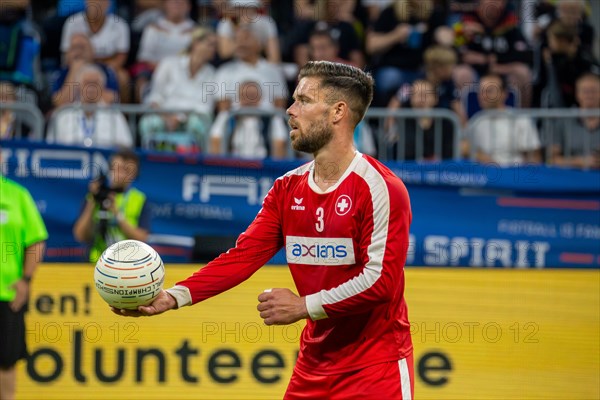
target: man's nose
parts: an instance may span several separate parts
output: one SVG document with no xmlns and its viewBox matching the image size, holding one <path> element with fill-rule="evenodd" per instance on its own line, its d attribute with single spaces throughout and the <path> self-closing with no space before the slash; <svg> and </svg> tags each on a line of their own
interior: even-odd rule
<svg viewBox="0 0 600 400">
<path fill-rule="evenodd" d="M 296 103 L 295 101 L 286 111 L 286 112 L 289 116 L 293 116 L 295 115 Z"/>
</svg>

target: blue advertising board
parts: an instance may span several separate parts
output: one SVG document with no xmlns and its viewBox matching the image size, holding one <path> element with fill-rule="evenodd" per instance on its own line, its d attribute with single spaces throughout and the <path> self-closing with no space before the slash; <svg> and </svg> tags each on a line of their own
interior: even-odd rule
<svg viewBox="0 0 600 400">
<path fill-rule="evenodd" d="M 428 164 L 389 162 L 388 166 L 404 181 L 409 191 L 413 213 L 408 260 L 409 265 L 535 268 L 558 267 L 600 268 L 600 171 L 584 171 L 534 166 L 507 168 L 463 162 Z M 167 262 L 189 262 L 195 237 L 221 236 L 226 237 L 236 236 L 246 228 L 259 210 L 263 199 L 277 177 L 300 165 L 301 161 L 286 162 L 266 160 L 257 161 L 157 153 L 141 153 L 141 172 L 134 185 L 147 195 L 152 214 L 152 235 L 150 240 Z M 36 201 L 49 230 L 46 261 L 81 261 L 85 259 L 85 250 L 72 236 L 72 227 L 81 209 L 89 181 L 108 166 L 109 152 L 98 149 L 87 149 L 17 141 L 1 143 L 2 175 L 20 183 L 29 189 Z M 281 251 L 271 262 L 286 264 Z"/>
</svg>

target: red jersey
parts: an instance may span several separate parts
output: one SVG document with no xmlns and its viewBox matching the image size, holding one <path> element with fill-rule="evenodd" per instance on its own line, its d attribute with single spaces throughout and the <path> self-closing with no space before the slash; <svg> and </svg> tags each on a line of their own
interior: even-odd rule
<svg viewBox="0 0 600 400">
<path fill-rule="evenodd" d="M 299 294 L 305 297 L 310 318 L 302 334 L 297 367 L 318 374 L 337 374 L 384 362 L 402 359 L 413 354 L 406 303 L 404 299 L 404 266 L 408 249 L 409 227 L 412 218 L 408 193 L 402 181 L 385 166 L 373 158 L 357 153 L 347 170 L 335 185 L 323 192 L 314 181 L 313 161 L 278 178 L 264 200 L 262 208 L 246 231 L 237 240 L 236 247 L 221 255 L 178 285 L 180 290 L 188 288 L 191 303 L 196 303 L 227 290 L 247 279 L 284 246 L 289 266 Z"/>
</svg>

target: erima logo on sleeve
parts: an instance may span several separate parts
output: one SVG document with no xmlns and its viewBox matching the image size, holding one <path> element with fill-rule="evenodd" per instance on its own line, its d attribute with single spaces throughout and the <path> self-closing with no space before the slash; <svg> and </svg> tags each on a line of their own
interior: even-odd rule
<svg viewBox="0 0 600 400">
<path fill-rule="evenodd" d="M 286 256 L 288 263 L 312 265 L 350 265 L 355 264 L 355 255 L 353 246 L 353 242 L 351 238 L 321 238 L 294 236 L 286 236 Z"/>
</svg>

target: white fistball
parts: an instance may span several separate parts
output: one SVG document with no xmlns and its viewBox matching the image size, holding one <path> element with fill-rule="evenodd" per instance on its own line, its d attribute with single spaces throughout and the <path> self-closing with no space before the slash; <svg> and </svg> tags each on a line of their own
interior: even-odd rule
<svg viewBox="0 0 600 400">
<path fill-rule="evenodd" d="M 134 240 L 123 240 L 108 247 L 102 254 L 96 263 L 94 275 L 95 287 L 102 298 L 111 306 L 121 309 L 135 309 L 139 306 L 149 304 L 156 298 L 163 288 L 165 273 L 163 262 L 157 252 L 148 244 Z"/>
</svg>

